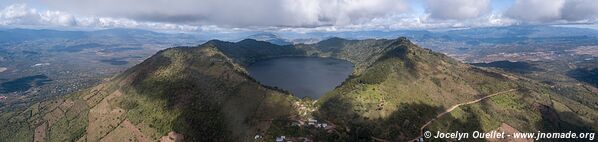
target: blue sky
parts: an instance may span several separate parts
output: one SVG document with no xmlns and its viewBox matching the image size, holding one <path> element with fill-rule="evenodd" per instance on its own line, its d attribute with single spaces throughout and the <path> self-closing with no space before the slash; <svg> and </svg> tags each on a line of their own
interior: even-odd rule
<svg viewBox="0 0 598 142">
<path fill-rule="evenodd" d="M 513 2 L 513 0 L 492 0 L 491 3 L 491 5 L 494 11 L 503 11 L 507 9 Z M 420 0 L 410 0 L 410 2 L 411 2 L 415 12 L 420 13 L 425 13 L 424 5 L 425 7 L 424 1 Z"/>
<path fill-rule="evenodd" d="M 508 8 L 513 2 L 513 0 L 494 0 L 493 2 L 492 0 L 492 5 L 494 9 L 500 10 L 504 10 Z"/>
<path fill-rule="evenodd" d="M 188 32 L 207 31 L 227 32 L 234 31 L 287 31 L 294 32 L 376 30 L 461 28 L 503 26 L 525 24 L 551 25 L 555 24 L 562 25 L 572 24 L 581 25 L 596 25 L 598 21 L 598 1 L 594 0 L 250 0 L 100 0 L 2 0 L 0 4 L 0 27 L 27 27 L 73 29 L 130 28 L 147 29 L 161 31 L 184 31 Z"/>
</svg>

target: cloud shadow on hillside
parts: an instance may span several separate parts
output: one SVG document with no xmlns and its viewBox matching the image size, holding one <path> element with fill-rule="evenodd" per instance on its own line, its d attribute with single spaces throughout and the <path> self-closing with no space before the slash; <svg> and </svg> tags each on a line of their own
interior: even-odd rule
<svg viewBox="0 0 598 142">
<path fill-rule="evenodd" d="M 317 117 L 325 120 L 329 120 L 339 126 L 339 132 L 329 140 L 356 141 L 374 141 L 374 139 L 381 139 L 391 141 L 408 141 L 420 136 L 420 127 L 446 109 L 445 108 L 421 103 L 402 103 L 397 106 L 398 109 L 386 117 L 382 118 L 373 119 L 361 116 L 355 111 L 351 102 L 345 101 L 337 97 L 329 99 L 318 111 Z M 445 130 L 438 130 L 443 132 L 458 131 L 462 132 L 472 130 L 482 130 L 479 118 L 475 115 L 471 114 L 466 114 L 466 122 L 458 119 L 449 114 L 447 114 L 438 119 L 448 123 L 446 126 Z M 429 130 L 435 132 L 437 130 Z M 377 110 L 369 110 L 372 111 L 379 111 Z M 429 129 L 430 124 L 426 129 Z"/>
</svg>

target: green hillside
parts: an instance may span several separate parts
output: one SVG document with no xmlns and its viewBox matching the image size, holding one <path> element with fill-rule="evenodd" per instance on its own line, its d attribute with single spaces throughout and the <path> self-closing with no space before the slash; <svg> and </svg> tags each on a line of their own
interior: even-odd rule
<svg viewBox="0 0 598 142">
<path fill-rule="evenodd" d="M 404 40 L 396 44 L 389 45 L 392 49 L 385 53 L 361 73 L 347 80 L 344 84 L 318 100 L 320 105 L 318 116 L 344 127 L 340 134 L 332 135 L 333 139 L 343 139 L 352 141 L 365 140 L 370 141 L 373 137 L 393 141 L 406 141 L 418 137 L 420 133 L 420 127 L 440 113 L 457 104 L 470 101 L 500 92 L 507 91 L 501 94 L 479 102 L 459 107 L 430 124 L 426 129 L 434 131 L 452 132 L 456 131 L 467 132 L 497 130 L 503 123 L 525 132 L 550 131 L 580 131 L 587 132 L 596 131 L 598 127 L 598 103 L 584 104 L 565 97 L 547 85 L 523 78 L 489 69 L 478 68 L 461 63 L 444 55 L 421 48 Z M 581 88 L 573 93 L 582 96 L 597 97 L 595 93 Z"/>
<path fill-rule="evenodd" d="M 420 136 L 420 129 L 427 121 L 431 122 L 426 129 L 448 131 L 495 130 L 506 125 L 524 132 L 567 130 L 588 132 L 598 130 L 598 103 L 571 99 L 571 93 L 596 100 L 596 92 L 577 88 L 564 93 L 537 81 L 487 68 L 480 68 L 461 63 L 447 56 L 417 46 L 405 38 L 370 40 L 351 40 L 332 38 L 318 43 L 281 46 L 254 40 L 245 40 L 238 42 L 228 42 L 213 40 L 196 47 L 179 47 L 162 50 L 143 62 L 92 88 L 32 105 L 27 108 L 17 108 L 13 110 L 3 110 L 0 114 L 0 141 L 146 141 L 169 140 L 200 141 L 253 141 L 256 134 L 264 137 L 262 141 L 272 141 L 275 137 L 283 135 L 293 138 L 300 137 L 324 141 L 370 141 L 374 140 L 405 141 Z M 306 56 L 329 57 L 347 60 L 356 65 L 353 74 L 341 85 L 317 100 L 299 99 L 283 90 L 262 85 L 250 77 L 245 70 L 246 66 L 257 61 L 284 56 Z M 312 126 L 292 126 L 294 122 L 306 122 L 309 117 L 331 125 L 325 129 L 317 129 Z M 476 100 L 483 99 L 477 102 L 458 107 L 434 121 L 429 121 L 439 114 L 456 105 Z"/>
<path fill-rule="evenodd" d="M 298 100 L 290 95 L 261 86 L 246 75 L 242 68 L 211 45 L 207 44 L 201 47 L 187 47 L 173 48 L 161 51 L 147 60 L 112 79 L 93 88 L 49 101 L 36 104 L 29 108 L 2 113 L 0 135 L 2 141 L 33 141 L 34 137 L 40 137 L 49 141 L 73 141 L 77 140 L 90 141 L 107 140 L 111 139 L 119 141 L 131 139 L 157 140 L 171 131 L 184 135 L 184 139 L 190 141 L 236 141 L 251 138 L 257 133 L 268 126 L 268 120 L 286 118 L 293 114 L 292 103 Z M 126 127 L 127 122 L 135 126 Z"/>
</svg>

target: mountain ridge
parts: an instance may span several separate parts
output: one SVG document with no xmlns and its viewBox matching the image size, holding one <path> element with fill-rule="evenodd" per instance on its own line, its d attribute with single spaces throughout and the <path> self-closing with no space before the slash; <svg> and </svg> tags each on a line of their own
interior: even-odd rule
<svg viewBox="0 0 598 142">
<path fill-rule="evenodd" d="M 280 37 L 278 35 L 271 33 L 257 33 L 259 34 L 254 34 L 247 37 L 245 38 L 248 39 L 253 39 L 261 41 L 265 41 L 270 43 L 283 46 L 285 45 L 289 45 L 293 44 L 289 41 Z"/>
<path fill-rule="evenodd" d="M 113 139 L 120 140 L 144 138 L 156 140 L 175 134 L 187 141 L 251 141 L 256 134 L 264 136 L 264 140 L 271 140 L 280 135 L 291 137 L 305 136 L 318 140 L 368 141 L 373 137 L 401 141 L 413 139 L 418 136 L 420 126 L 443 110 L 457 104 L 514 88 L 519 91 L 493 97 L 485 101 L 460 108 L 430 124 L 429 129 L 446 131 L 453 130 L 492 130 L 504 123 L 522 131 L 545 130 L 551 128 L 579 128 L 575 123 L 587 124 L 595 131 L 597 123 L 591 120 L 598 117 L 595 106 L 588 106 L 559 95 L 546 85 L 511 77 L 507 74 L 490 69 L 474 67 L 457 61 L 445 55 L 422 48 L 402 37 L 394 39 L 347 40 L 339 38 L 333 38 L 314 44 L 304 44 L 281 46 L 251 39 L 234 42 L 211 40 L 195 47 L 178 47 L 162 50 L 151 57 L 96 87 L 52 100 L 35 104 L 31 107 L 3 114 L 0 118 L 0 126 L 14 131 L 0 130 L 0 138 L 8 140 L 29 139 L 53 141 L 95 141 Z M 346 60 L 355 64 L 354 73 L 345 82 L 316 101 L 297 98 L 283 90 L 262 85 L 249 76 L 244 68 L 251 63 L 266 59 L 287 56 L 304 56 L 327 57 Z M 305 121 L 310 118 L 320 119 L 335 126 L 334 133 L 307 128 L 298 130 L 289 123 L 297 121 Z M 566 113 L 578 118 L 554 118 L 553 115 Z M 124 126 L 130 123 L 141 132 L 132 130 Z M 571 110 L 584 110 L 579 112 Z"/>
</svg>

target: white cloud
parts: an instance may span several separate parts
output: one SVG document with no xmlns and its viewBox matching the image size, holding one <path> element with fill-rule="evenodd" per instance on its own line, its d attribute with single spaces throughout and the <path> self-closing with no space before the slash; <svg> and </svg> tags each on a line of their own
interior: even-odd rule
<svg viewBox="0 0 598 142">
<path fill-rule="evenodd" d="M 28 7 L 24 4 L 12 4 L 0 10 L 0 26 L 17 27 L 21 26 L 101 28 L 136 28 L 165 31 L 204 32 L 271 31 L 292 31 L 296 32 L 325 31 L 389 30 L 402 29 L 459 28 L 497 26 L 505 26 L 520 23 L 556 24 L 579 23 L 598 23 L 598 3 L 594 0 L 516 0 L 505 12 L 492 10 L 491 0 L 428 0 L 422 1 L 423 9 L 418 9 L 414 0 L 251 0 L 178 0 L 174 2 L 165 0 L 79 0 L 75 1 L 67 0 L 49 0 L 47 1 L 37 1 L 29 4 L 50 10 L 40 10 Z"/>
<path fill-rule="evenodd" d="M 39 20 L 57 25 L 64 26 L 74 26 L 78 24 L 77 21 L 74 16 L 62 12 L 56 11 L 44 11 L 46 12 L 39 13 Z"/>
<path fill-rule="evenodd" d="M 594 0 L 568 0 L 563 6 L 561 15 L 563 19 L 571 21 L 590 20 L 594 20 L 598 19 L 598 1 Z"/>
<path fill-rule="evenodd" d="M 563 6 L 565 0 L 516 0 L 514 4 L 507 10 L 506 15 L 513 18 L 525 21 L 537 22 L 541 22 L 552 21 L 560 19 L 560 13 Z"/>
<path fill-rule="evenodd" d="M 22 4 L 15 4 L 17 5 L 12 5 L 8 6 L 1 11 L 0 12 L 0 18 L 2 19 L 0 23 L 4 25 L 13 23 L 16 24 L 37 24 L 40 17 L 35 10 L 31 10 L 26 8 L 26 5 Z"/>
<path fill-rule="evenodd" d="M 532 23 L 551 23 L 558 22 L 562 23 L 579 22 L 596 22 L 598 17 L 598 1 L 594 0 L 516 0 L 514 4 L 507 10 L 506 15 L 513 18 L 517 19 L 523 22 Z"/>
<path fill-rule="evenodd" d="M 198 25 L 217 25 L 235 27 L 260 26 L 299 27 L 310 27 L 328 25 L 345 25 L 366 22 L 372 19 L 385 16 L 391 14 L 403 13 L 409 11 L 409 5 L 403 0 L 250 0 L 204 0 L 200 1 L 194 0 L 179 0 L 175 2 L 162 0 L 104 0 L 100 1 L 96 0 L 54 0 L 41 2 L 52 8 L 58 9 L 73 13 L 78 13 L 90 15 L 95 15 L 126 18 L 141 21 L 166 22 L 172 23 Z"/>
<path fill-rule="evenodd" d="M 140 28 L 157 30 L 180 31 L 195 31 L 201 28 L 187 25 L 164 23 L 152 22 L 136 22 L 138 21 L 122 18 L 99 17 L 91 16 L 76 16 L 65 12 L 57 11 L 38 11 L 37 9 L 29 8 L 24 4 L 13 4 L 15 5 L 10 5 L 0 11 L 0 25 L 9 26 L 22 26 L 57 27 L 77 27 L 100 28 Z"/>
<path fill-rule="evenodd" d="M 318 31 L 357 31 L 380 30 L 402 30 L 425 29 L 433 29 L 456 28 L 484 27 L 501 26 L 508 26 L 516 23 L 516 21 L 512 19 L 503 17 L 503 16 L 497 13 L 492 13 L 474 19 L 460 20 L 438 20 L 430 17 L 429 14 L 418 15 L 408 14 L 404 14 L 388 16 L 376 18 L 368 22 L 358 24 L 354 24 L 342 26 L 323 26 L 311 28 L 281 28 L 275 29 L 280 31 L 297 32 L 302 33 Z"/>
<path fill-rule="evenodd" d="M 287 4 L 288 7 L 282 8 L 291 11 L 298 11 L 298 16 L 304 16 L 304 18 L 295 18 L 292 22 L 294 16 L 289 17 L 290 20 L 280 23 L 265 23 L 254 25 L 253 24 L 232 26 L 212 24 L 194 24 L 187 22 L 160 20 L 155 21 L 139 19 L 136 20 L 128 18 L 121 17 L 74 15 L 69 12 L 48 10 L 43 12 L 26 6 L 28 5 L 20 4 L 11 5 L 0 11 L 0 25 L 9 26 L 26 26 L 59 27 L 106 28 L 136 28 L 165 31 L 208 32 L 222 32 L 251 31 L 251 30 L 307 32 L 312 31 L 347 31 L 370 30 L 416 29 L 435 28 L 449 28 L 473 26 L 494 26 L 510 24 L 508 20 L 496 15 L 488 15 L 473 19 L 456 21 L 452 20 L 438 20 L 430 18 L 429 14 L 423 14 L 401 13 L 402 9 L 390 13 L 384 10 L 397 6 L 395 5 L 388 5 L 382 6 L 383 2 L 379 3 L 368 3 L 352 2 L 340 3 L 336 2 L 330 3 L 326 3 L 310 1 L 302 1 L 293 5 Z M 363 10 L 380 5 L 381 9 Z M 337 9 L 325 9 L 322 7 L 333 7 Z M 253 17 L 245 17 L 250 19 Z"/>
<path fill-rule="evenodd" d="M 432 18 L 439 19 L 448 20 L 446 19 L 457 20 L 477 18 L 491 11 L 490 0 L 425 0 L 426 8 L 426 12 L 428 12 Z"/>
</svg>

